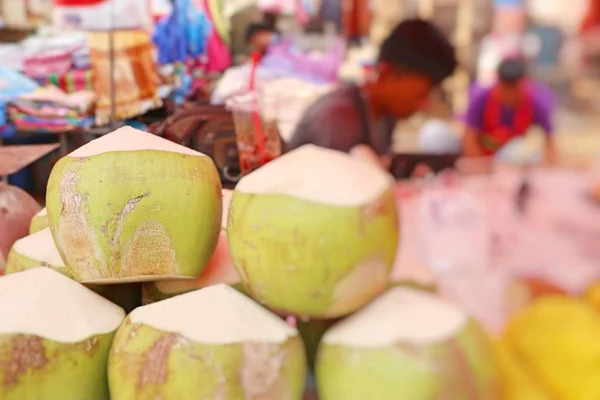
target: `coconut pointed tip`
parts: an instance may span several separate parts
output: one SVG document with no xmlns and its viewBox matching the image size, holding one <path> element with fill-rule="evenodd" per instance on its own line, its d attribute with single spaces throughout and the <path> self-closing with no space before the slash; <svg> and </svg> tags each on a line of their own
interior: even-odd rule
<svg viewBox="0 0 600 400">
<path fill-rule="evenodd" d="M 325 334 L 323 341 L 328 344 L 336 344 L 360 347 L 378 347 L 387 346 L 402 342 L 417 343 L 434 343 L 446 340 L 457 334 L 465 327 L 468 320 L 467 314 L 452 304 L 435 295 L 415 289 L 403 287 L 393 287 L 364 308 L 336 325 Z"/>
<path fill-rule="evenodd" d="M 75 343 L 96 335 L 109 333 L 115 331 L 125 318 L 125 310 L 66 276 L 49 268 L 38 267 L 0 277 L 0 322 L 0 334 L 30 334 L 65 343 Z"/>
<path fill-rule="evenodd" d="M 36 217 L 41 216 L 46 216 L 47 214 L 47 210 L 48 209 L 44 208 L 41 210 L 35 215 Z"/>
<path fill-rule="evenodd" d="M 144 324 L 159 330 L 169 332 L 176 332 L 194 341 L 202 343 L 225 344 L 252 342 L 282 343 L 291 337 L 299 335 L 296 329 L 289 326 L 280 318 L 238 291 L 226 284 L 221 283 L 183 294 L 138 308 L 130 314 L 131 322 Z"/>
<path fill-rule="evenodd" d="M 337 206 L 362 206 L 370 203 L 392 188 L 394 181 L 390 174 L 380 168 L 342 152 L 313 145 L 305 145 L 281 156 L 242 178 L 236 187 L 234 191 L 252 194 L 285 195 L 308 201 Z"/>
<path fill-rule="evenodd" d="M 150 133 L 127 126 L 125 126 L 90 142 L 70 153 L 67 157 L 80 158 L 90 157 L 110 152 L 156 151 L 162 151 L 193 156 L 205 156 L 204 154 Z"/>
</svg>

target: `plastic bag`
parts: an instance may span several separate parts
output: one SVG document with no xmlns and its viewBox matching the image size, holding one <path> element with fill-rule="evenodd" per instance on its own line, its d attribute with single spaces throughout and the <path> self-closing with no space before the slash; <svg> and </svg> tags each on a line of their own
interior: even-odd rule
<svg viewBox="0 0 600 400">
<path fill-rule="evenodd" d="M 150 0 L 55 0 L 54 15 L 53 14 L 54 25 L 67 28 L 94 31 L 119 30 L 126 29 L 150 29 L 153 25 Z"/>
<path fill-rule="evenodd" d="M 441 273 L 461 269 L 485 269 L 491 266 L 491 231 L 488 225 L 483 204 L 476 198 L 463 189 L 451 173 L 445 173 L 431 187 L 426 189 L 419 200 L 417 211 L 418 215 L 418 227 L 421 239 L 420 247 L 422 256 L 426 264 L 434 270 Z"/>
</svg>

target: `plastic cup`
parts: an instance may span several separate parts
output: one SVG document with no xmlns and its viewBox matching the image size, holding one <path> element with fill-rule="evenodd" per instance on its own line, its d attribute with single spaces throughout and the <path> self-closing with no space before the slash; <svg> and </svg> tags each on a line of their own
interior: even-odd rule
<svg viewBox="0 0 600 400">
<path fill-rule="evenodd" d="M 245 175 L 265 164 L 271 160 L 281 155 L 281 142 L 278 127 L 277 111 L 278 107 L 276 97 L 254 92 L 248 92 L 230 98 L 227 102 L 228 109 L 232 112 L 238 148 L 241 173 Z"/>
</svg>

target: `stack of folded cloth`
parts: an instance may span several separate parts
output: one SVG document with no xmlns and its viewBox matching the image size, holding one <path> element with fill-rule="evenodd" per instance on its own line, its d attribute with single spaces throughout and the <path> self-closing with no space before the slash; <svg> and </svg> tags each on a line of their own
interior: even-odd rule
<svg viewBox="0 0 600 400">
<path fill-rule="evenodd" d="M 31 93 L 23 95 L 9 102 L 7 109 L 8 119 L 19 131 L 42 132 L 61 132 L 79 128 L 84 128 L 92 126 L 94 121 L 92 114 L 95 97 L 94 93 L 89 91 L 82 91 L 68 94 L 53 86 L 48 86 Z"/>
</svg>

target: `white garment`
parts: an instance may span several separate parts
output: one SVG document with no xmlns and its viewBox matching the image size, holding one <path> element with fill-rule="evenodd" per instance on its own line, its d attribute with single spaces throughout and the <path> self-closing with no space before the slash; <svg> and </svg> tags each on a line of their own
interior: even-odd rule
<svg viewBox="0 0 600 400">
<path fill-rule="evenodd" d="M 81 6 L 55 6 L 54 11 L 54 25 L 67 28 L 94 31 L 102 31 L 116 29 L 145 29 L 149 28 L 153 25 L 150 7 L 152 2 L 144 0 L 105 0 L 98 4 Z"/>
</svg>

